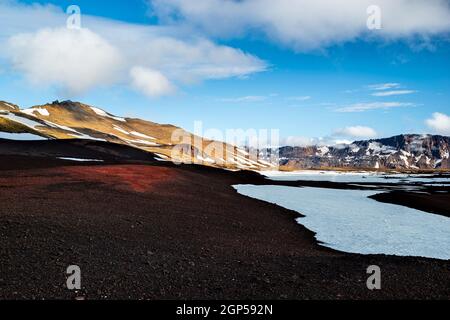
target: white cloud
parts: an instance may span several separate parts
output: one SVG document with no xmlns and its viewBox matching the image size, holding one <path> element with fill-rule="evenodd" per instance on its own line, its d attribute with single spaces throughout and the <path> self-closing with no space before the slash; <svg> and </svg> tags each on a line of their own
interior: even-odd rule
<svg viewBox="0 0 450 320">
<path fill-rule="evenodd" d="M 329 136 L 317 138 L 304 137 L 300 136 L 289 136 L 281 139 L 281 145 L 284 146 L 300 147 L 319 146 L 332 146 L 337 147 L 345 145 L 351 144 L 351 141 L 346 139 L 336 139 L 335 136 Z"/>
<path fill-rule="evenodd" d="M 347 137 L 356 138 L 373 138 L 377 136 L 377 132 L 373 129 L 369 127 L 361 126 L 349 126 L 351 127 L 347 127 L 339 129 L 335 131 L 335 136 Z"/>
<path fill-rule="evenodd" d="M 332 134 L 327 135 L 323 137 L 315 137 L 291 136 L 281 139 L 281 145 L 286 146 L 297 146 L 301 147 L 316 146 L 333 146 L 337 148 L 346 146 L 352 143 L 353 139 L 365 139 L 374 138 L 378 136 L 377 132 L 373 129 L 369 127 L 365 126 L 351 126 L 335 130 Z"/>
<path fill-rule="evenodd" d="M 393 108 L 404 107 L 410 107 L 415 105 L 413 103 L 405 102 L 372 102 L 370 103 L 358 103 L 343 107 L 336 109 L 337 112 L 362 112 L 372 110 L 381 109 L 385 109 L 385 110 Z"/>
<path fill-rule="evenodd" d="M 285 138 L 281 139 L 281 145 L 284 146 L 296 146 L 303 147 L 316 145 L 318 141 L 317 139 L 305 137 L 297 136 L 290 136 Z"/>
<path fill-rule="evenodd" d="M 244 96 L 242 97 L 230 98 L 226 98 L 220 99 L 220 101 L 227 102 L 232 102 L 236 103 L 245 102 L 259 102 L 267 100 L 267 97 L 265 96 Z"/>
<path fill-rule="evenodd" d="M 223 37 L 243 36 L 249 33 L 259 33 L 275 42 L 299 51 L 317 49 L 357 39 L 367 39 L 380 38 L 384 40 L 393 40 L 420 36 L 424 38 L 450 31 L 450 8 L 445 0 L 432 0 L 428 1 L 412 0 L 378 0 L 375 4 L 381 8 L 382 22 L 382 29 L 373 31 L 367 29 L 367 8 L 374 4 L 372 0 L 277 0 L 239 0 L 149 0 L 151 12 L 168 25 L 183 24 L 214 36 Z"/>
<path fill-rule="evenodd" d="M 371 95 L 373 96 L 382 97 L 398 95 L 403 95 L 412 94 L 416 92 L 417 91 L 411 90 L 393 90 L 389 91 L 386 91 L 376 92 Z"/>
<path fill-rule="evenodd" d="M 334 145 L 336 147 L 346 147 L 344 146 L 348 145 L 352 144 L 352 141 L 346 139 L 343 139 L 339 140 L 335 140 Z"/>
<path fill-rule="evenodd" d="M 132 84 L 126 82 L 133 67 L 138 66 L 159 72 L 172 83 L 186 85 L 211 79 L 218 79 L 234 77 L 246 77 L 254 73 L 265 71 L 268 65 L 255 56 L 238 49 L 223 45 L 219 45 L 205 38 L 193 34 L 182 28 L 178 28 L 150 25 L 138 25 L 82 14 L 82 31 L 76 34 L 71 30 L 65 29 L 67 16 L 62 10 L 53 6 L 25 5 L 0 0 L 0 47 L 9 49 L 0 51 L 0 57 L 6 58 L 16 70 L 32 81 L 62 87 L 72 92 L 82 92 L 99 85 L 107 85 L 111 83 Z"/>
<path fill-rule="evenodd" d="M 150 97 L 154 97 L 171 94 L 175 91 L 174 87 L 170 82 L 163 74 L 158 71 L 142 67 L 133 67 L 130 71 L 130 75 L 132 79 L 132 86 L 138 91 Z"/>
<path fill-rule="evenodd" d="M 251 95 L 239 97 L 223 98 L 219 99 L 219 101 L 226 102 L 240 103 L 243 102 L 261 102 L 276 97 L 280 96 L 279 95 L 275 93 L 271 93 L 273 94 L 265 95 L 266 96 L 260 95 Z M 292 97 L 285 97 L 282 99 L 289 101 L 306 101 L 311 99 L 311 97 L 309 96 L 296 96 Z"/>
<path fill-rule="evenodd" d="M 442 113 L 436 112 L 437 113 L 433 113 L 432 118 L 426 120 L 426 122 L 427 126 L 436 132 L 436 133 L 444 135 L 450 135 L 450 116 L 447 115 Z"/>
<path fill-rule="evenodd" d="M 287 100 L 294 101 L 306 101 L 311 99 L 311 96 L 298 96 L 296 97 L 288 97 Z"/>
<path fill-rule="evenodd" d="M 368 88 L 372 90 L 382 91 L 383 90 L 387 90 L 397 88 L 401 85 L 398 83 L 383 83 L 381 84 L 377 84 L 369 85 Z"/>
<path fill-rule="evenodd" d="M 91 87 L 100 84 L 108 84 L 116 77 L 121 60 L 118 50 L 100 36 L 87 29 L 73 29 L 61 28 L 59 29 L 43 29 L 35 33 L 28 33 L 12 36 L 7 43 L 7 54 L 11 59 L 13 68 L 22 73 L 33 83 L 39 85 L 56 84 L 71 91 L 76 94 L 82 92 Z"/>
</svg>

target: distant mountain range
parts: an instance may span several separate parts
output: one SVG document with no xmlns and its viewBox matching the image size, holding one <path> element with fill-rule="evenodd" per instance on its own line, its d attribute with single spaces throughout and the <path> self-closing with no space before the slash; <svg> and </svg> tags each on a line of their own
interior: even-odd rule
<svg viewBox="0 0 450 320">
<path fill-rule="evenodd" d="M 22 109 L 13 103 L 0 101 L 0 138 L 16 140 L 61 139 L 76 139 L 95 140 L 125 145 L 152 153 L 161 161 L 172 161 L 194 163 L 231 169 L 270 170 L 276 168 L 268 162 L 274 159 L 266 159 L 263 155 L 279 151 L 279 165 L 289 169 L 345 168 L 410 170 L 429 169 L 450 169 L 449 151 L 450 147 L 450 136 L 406 134 L 383 139 L 356 141 L 348 145 L 295 147 L 285 146 L 275 149 L 259 149 L 260 155 L 257 160 L 249 156 L 248 150 L 217 141 L 201 138 L 173 125 L 156 123 L 139 119 L 118 117 L 96 107 L 72 101 L 55 102 L 26 109 Z M 184 137 L 182 141 L 173 141 L 173 135 L 175 131 L 179 137 Z"/>
<path fill-rule="evenodd" d="M 278 149 L 279 153 L 280 165 L 295 169 L 306 168 L 324 168 L 328 167 L 343 168 L 359 168 L 409 170 L 420 169 L 450 169 L 449 151 L 450 149 L 450 137 L 435 135 L 404 134 L 388 138 L 356 141 L 349 145 L 325 146 L 292 147 L 286 146 Z"/>
<path fill-rule="evenodd" d="M 129 146 L 150 152 L 155 155 L 161 161 L 173 161 L 234 169 L 251 169 L 256 170 L 273 168 L 270 164 L 261 160 L 252 160 L 244 150 L 222 142 L 201 138 L 173 125 L 156 123 L 139 119 L 118 117 L 98 108 L 77 102 L 67 101 L 59 102 L 59 101 L 26 109 L 22 109 L 18 106 L 12 103 L 0 101 L 0 138 L 16 140 L 63 139 L 79 139 L 103 141 Z M 175 140 L 172 134 L 176 133 Z"/>
</svg>

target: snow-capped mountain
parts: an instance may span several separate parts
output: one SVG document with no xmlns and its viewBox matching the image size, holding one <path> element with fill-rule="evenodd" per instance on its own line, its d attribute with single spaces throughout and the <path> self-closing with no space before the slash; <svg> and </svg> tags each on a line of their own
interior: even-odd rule
<svg viewBox="0 0 450 320">
<path fill-rule="evenodd" d="M 222 142 L 204 139 L 172 125 L 156 123 L 139 119 L 118 117 L 99 108 L 72 101 L 55 102 L 26 109 L 22 109 L 13 103 L 0 101 L 0 138 L 20 140 L 61 139 L 81 139 L 105 141 L 126 145 L 153 153 L 162 160 L 170 160 L 208 165 L 233 169 L 252 169 L 256 170 L 273 169 L 268 158 L 264 161 L 264 154 L 273 154 L 273 150 L 262 150 L 259 160 L 253 160 L 245 150 Z M 449 151 L 450 147 L 450 136 L 406 134 L 383 139 L 356 141 L 348 145 L 295 147 L 286 146 L 278 148 L 280 165 L 295 169 L 312 168 L 363 168 L 411 170 L 418 169 L 450 169 Z M 174 131 L 178 138 L 174 140 Z"/>
<path fill-rule="evenodd" d="M 26 109 L 22 109 L 18 106 L 8 102 L 0 101 L 0 139 L 27 140 L 52 139 L 80 139 L 106 141 L 129 146 L 150 152 L 158 156 L 160 160 L 171 160 L 184 163 L 193 163 L 233 169 L 270 169 L 272 165 L 263 161 L 250 159 L 245 151 L 225 143 L 196 136 L 180 128 L 169 124 L 160 124 L 139 119 L 119 117 L 111 114 L 99 108 L 72 101 L 55 102 Z"/>
<path fill-rule="evenodd" d="M 306 168 L 343 167 L 387 169 L 450 169 L 449 153 L 450 147 L 450 137 L 435 135 L 406 134 L 382 139 L 377 139 L 361 141 L 356 141 L 348 145 L 326 146 L 292 147 L 283 147 L 279 148 L 280 165 L 283 165 L 294 168 Z"/>
</svg>

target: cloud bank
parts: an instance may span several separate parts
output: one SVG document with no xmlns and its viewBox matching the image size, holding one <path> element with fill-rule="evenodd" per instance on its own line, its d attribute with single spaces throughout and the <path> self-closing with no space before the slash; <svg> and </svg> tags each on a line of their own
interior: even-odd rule
<svg viewBox="0 0 450 320">
<path fill-rule="evenodd" d="M 358 103 L 336 109 L 337 112 L 349 113 L 354 112 L 363 112 L 373 110 L 381 109 L 386 110 L 394 108 L 405 107 L 410 107 L 415 105 L 413 103 L 405 102 L 369 102 L 367 103 Z"/>
<path fill-rule="evenodd" d="M 220 101 L 225 102 L 237 103 L 246 102 L 259 102 L 267 100 L 267 97 L 265 96 L 260 96 L 248 95 L 250 96 L 246 96 L 231 98 L 224 98 L 220 99 Z"/>
<path fill-rule="evenodd" d="M 335 135 L 336 136 L 340 137 L 357 138 L 374 138 L 377 136 L 377 132 L 373 129 L 369 127 L 361 126 L 349 126 L 351 127 L 347 127 L 340 129 L 336 130 Z"/>
<path fill-rule="evenodd" d="M 130 75 L 132 79 L 132 85 L 134 89 L 150 97 L 152 97 L 170 94 L 175 91 L 174 87 L 170 82 L 161 72 L 154 70 L 142 67 L 135 67 L 130 70 Z"/>
<path fill-rule="evenodd" d="M 281 139 L 281 146 L 296 146 L 300 147 L 319 146 L 336 146 L 336 147 L 348 145 L 352 143 L 356 139 L 363 139 L 376 138 L 379 134 L 372 128 L 364 126 L 348 126 L 348 127 L 337 129 L 333 133 L 328 135 L 324 137 L 314 138 L 299 136 L 291 136 Z"/>
<path fill-rule="evenodd" d="M 450 116 L 447 115 L 442 113 L 436 112 L 437 113 L 433 113 L 432 117 L 429 119 L 425 120 L 426 125 L 436 133 L 450 136 Z"/>
<path fill-rule="evenodd" d="M 416 37 L 428 37 L 450 32 L 450 9 L 448 3 L 444 0 L 431 0 L 427 1 L 417 0 L 379 0 L 375 2 L 367 0 L 243 0 L 149 0 L 150 12 L 166 25 L 183 24 L 191 28 L 216 37 L 228 38 L 253 34 L 259 34 L 278 44 L 300 51 L 314 50 L 345 42 L 363 38 L 393 40 Z M 380 7 L 381 13 L 381 30 L 368 30 L 367 25 L 368 16 L 367 11 L 368 7 L 375 4 Z"/>
<path fill-rule="evenodd" d="M 369 85 L 368 88 L 372 90 L 380 91 L 394 89 L 400 87 L 400 83 L 383 83 L 381 84 L 377 84 Z"/>
<path fill-rule="evenodd" d="M 87 29 L 73 29 L 61 28 L 59 29 L 44 29 L 31 34 L 20 34 L 10 37 L 7 43 L 8 50 L 7 54 L 10 58 L 14 69 L 24 74 L 33 84 L 42 85 L 49 85 L 54 84 L 68 89 L 75 94 L 82 92 L 98 84 L 107 84 L 117 76 L 118 68 L 122 61 L 119 51 L 101 37 Z"/>
<path fill-rule="evenodd" d="M 417 91 L 411 90 L 393 90 L 389 91 L 386 91 L 376 92 L 372 94 L 372 96 L 381 97 L 393 96 L 398 95 L 406 95 L 415 93 Z"/>
<path fill-rule="evenodd" d="M 78 94 L 99 86 L 114 84 L 126 84 L 151 97 L 173 93 L 177 84 L 186 85 L 211 79 L 220 79 L 234 77 L 243 77 L 266 70 L 267 66 L 265 62 L 255 56 L 232 47 L 217 44 L 206 38 L 187 33 L 183 29 L 151 25 L 138 25 L 90 16 L 82 15 L 82 28 L 78 30 L 65 28 L 68 15 L 54 6 L 22 5 L 10 1 L 0 0 L 0 46 L 5 49 L 0 54 L 1 58 L 33 84 L 52 85 L 73 94 Z"/>
</svg>

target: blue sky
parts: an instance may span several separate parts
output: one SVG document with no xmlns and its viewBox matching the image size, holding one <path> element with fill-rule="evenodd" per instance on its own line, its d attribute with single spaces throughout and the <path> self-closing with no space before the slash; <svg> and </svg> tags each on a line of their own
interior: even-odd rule
<svg viewBox="0 0 450 320">
<path fill-rule="evenodd" d="M 27 107 L 55 100 L 70 99 L 98 106 L 114 114 L 137 117 L 157 122 L 176 124 L 192 131 L 195 120 L 202 120 L 204 128 L 230 129 L 234 128 L 279 129 L 282 137 L 293 143 L 304 143 L 305 139 L 346 140 L 389 136 L 402 133 L 438 133 L 450 135 L 450 40 L 450 10 L 446 1 L 419 1 L 416 7 L 409 7 L 401 0 L 395 5 L 380 0 L 382 30 L 368 30 L 361 24 L 368 18 L 365 10 L 357 10 L 355 1 L 340 2 L 342 16 L 331 9 L 330 16 L 318 10 L 314 4 L 325 0 L 280 2 L 270 17 L 265 11 L 253 13 L 252 4 L 262 0 L 247 0 L 228 6 L 219 6 L 223 0 L 205 0 L 211 3 L 200 8 L 191 0 L 143 1 L 98 1 L 82 0 L 60 1 L 26 1 L 14 2 L 0 0 L 1 9 L 28 21 L 0 32 L 0 43 L 4 40 L 6 51 L 0 57 L 0 98 Z M 67 71 L 56 69 L 54 52 L 48 52 L 41 43 L 57 48 L 65 36 L 65 9 L 73 3 L 81 8 L 82 28 L 90 30 L 79 41 L 87 48 L 67 58 L 71 65 L 86 61 L 81 67 L 73 66 L 67 80 L 58 78 Z M 280 7 L 296 4 L 307 15 L 289 15 L 291 10 Z M 122 66 L 113 72 L 105 61 Z M 400 16 L 409 9 L 412 16 Z M 3 20 L 1 28 L 12 26 Z M 100 45 L 99 54 L 91 52 Z M 44 28 L 51 31 L 38 34 Z"/>
</svg>

